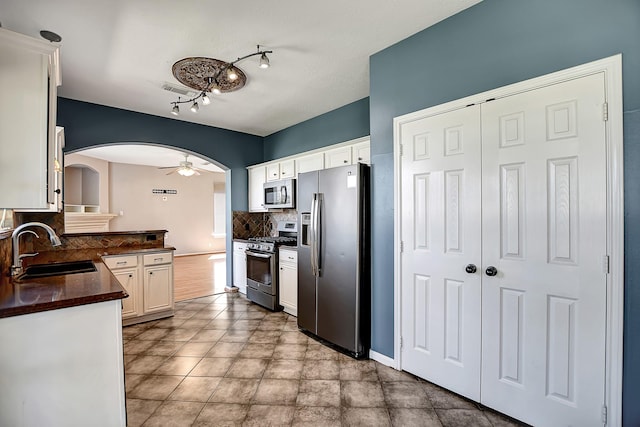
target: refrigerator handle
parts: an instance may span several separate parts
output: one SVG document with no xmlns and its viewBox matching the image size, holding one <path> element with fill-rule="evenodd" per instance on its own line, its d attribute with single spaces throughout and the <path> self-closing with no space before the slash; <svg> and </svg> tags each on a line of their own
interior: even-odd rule
<svg viewBox="0 0 640 427">
<path fill-rule="evenodd" d="M 315 196 L 316 200 L 315 205 L 315 222 L 314 239 L 315 261 L 314 259 L 315 267 L 315 275 L 319 277 L 321 274 L 321 254 L 320 254 L 322 230 L 322 213 L 323 193 L 316 193 Z"/>
<path fill-rule="evenodd" d="M 317 277 L 317 266 L 316 262 L 317 258 L 316 250 L 317 228 L 317 218 L 316 214 L 317 208 L 317 198 L 318 194 L 314 192 L 312 199 L 311 205 L 310 232 L 309 240 L 310 246 L 310 257 L 312 274 Z"/>
</svg>

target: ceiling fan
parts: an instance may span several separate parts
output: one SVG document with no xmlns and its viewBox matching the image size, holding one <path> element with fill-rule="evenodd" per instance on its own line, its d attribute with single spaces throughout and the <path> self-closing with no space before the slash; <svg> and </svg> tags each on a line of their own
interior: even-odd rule
<svg viewBox="0 0 640 427">
<path fill-rule="evenodd" d="M 163 167 L 159 167 L 159 169 L 175 169 L 165 174 L 168 175 L 172 174 L 176 172 L 181 175 L 184 176 L 201 175 L 200 171 L 201 172 L 211 172 L 204 169 L 200 169 L 193 166 L 193 163 L 188 160 L 189 155 L 184 153 L 185 160 L 180 162 L 179 165 L 175 166 Z"/>
</svg>

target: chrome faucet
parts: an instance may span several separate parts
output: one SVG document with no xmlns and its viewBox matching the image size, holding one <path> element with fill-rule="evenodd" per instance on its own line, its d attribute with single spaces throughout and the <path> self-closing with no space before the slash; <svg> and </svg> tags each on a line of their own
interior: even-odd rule
<svg viewBox="0 0 640 427">
<path fill-rule="evenodd" d="M 22 258 L 39 255 L 37 253 L 20 255 L 19 250 L 19 237 L 27 233 L 33 234 L 39 238 L 38 234 L 30 230 L 21 231 L 28 227 L 37 226 L 45 229 L 49 235 L 52 246 L 56 247 L 61 245 L 61 241 L 52 228 L 46 224 L 39 222 L 30 222 L 21 225 L 15 228 L 12 234 L 13 262 L 11 269 L 11 275 L 16 276 L 22 273 Z"/>
</svg>

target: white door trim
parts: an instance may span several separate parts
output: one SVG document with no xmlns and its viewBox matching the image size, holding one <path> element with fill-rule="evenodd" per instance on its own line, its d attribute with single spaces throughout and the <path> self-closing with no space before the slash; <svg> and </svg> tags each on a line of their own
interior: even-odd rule
<svg viewBox="0 0 640 427">
<path fill-rule="evenodd" d="M 609 274 L 607 280 L 607 323 L 605 399 L 608 425 L 621 425 L 622 420 L 623 338 L 624 292 L 624 215 L 623 140 L 622 67 L 622 54 L 613 56 L 539 77 L 520 82 L 435 106 L 394 118 L 394 305 L 394 349 L 393 368 L 402 369 L 401 350 L 401 262 L 400 258 L 401 242 L 401 165 L 400 130 L 402 125 L 415 120 L 457 109 L 472 104 L 479 104 L 491 99 L 504 97 L 596 73 L 604 72 L 608 107 L 608 120 L 606 125 L 607 163 L 607 248 L 609 256 Z"/>
</svg>

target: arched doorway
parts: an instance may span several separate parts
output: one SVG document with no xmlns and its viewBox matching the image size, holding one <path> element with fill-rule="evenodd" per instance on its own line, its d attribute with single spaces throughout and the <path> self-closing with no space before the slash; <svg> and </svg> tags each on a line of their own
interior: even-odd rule
<svg viewBox="0 0 640 427">
<path fill-rule="evenodd" d="M 65 170 L 70 167 L 85 170 L 100 170 L 99 178 L 93 178 L 94 188 L 84 192 L 91 195 L 92 209 L 110 217 L 108 231 L 155 230 L 169 230 L 165 237 L 165 245 L 175 247 L 174 269 L 176 301 L 224 292 L 227 281 L 227 264 L 226 260 L 227 232 L 230 228 L 229 177 L 228 169 L 218 162 L 196 153 L 164 145 L 133 142 L 129 143 L 105 144 L 65 153 Z M 69 193 L 70 201 L 64 220 L 78 215 L 72 212 L 80 202 L 75 200 L 79 185 L 65 180 L 65 188 L 68 184 L 75 193 Z M 185 164 L 194 169 L 196 173 L 182 174 Z"/>
</svg>

